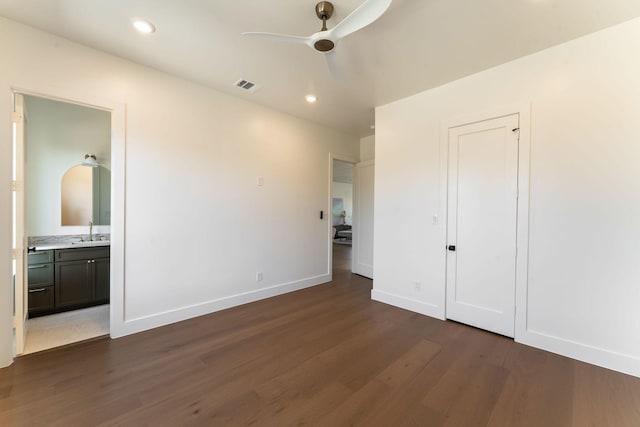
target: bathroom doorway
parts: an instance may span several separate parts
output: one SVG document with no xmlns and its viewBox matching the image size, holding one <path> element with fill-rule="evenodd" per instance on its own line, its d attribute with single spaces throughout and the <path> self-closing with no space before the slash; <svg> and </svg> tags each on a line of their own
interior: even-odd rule
<svg viewBox="0 0 640 427">
<path fill-rule="evenodd" d="M 111 186 L 112 111 L 27 93 L 15 92 L 14 139 L 15 181 L 21 183 L 14 199 L 14 246 L 22 249 L 22 257 L 17 257 L 14 268 L 15 328 L 15 355 L 27 354 L 110 334 L 110 310 L 111 206 Z"/>
</svg>

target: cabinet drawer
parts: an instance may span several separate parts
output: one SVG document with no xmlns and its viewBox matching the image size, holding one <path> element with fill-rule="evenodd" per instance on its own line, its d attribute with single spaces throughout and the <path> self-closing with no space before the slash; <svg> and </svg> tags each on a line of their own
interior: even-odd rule
<svg viewBox="0 0 640 427">
<path fill-rule="evenodd" d="M 53 263 L 49 263 L 47 264 L 37 264 L 28 266 L 28 282 L 29 288 L 40 287 L 45 286 L 49 286 L 53 285 L 54 273 Z"/>
<path fill-rule="evenodd" d="M 53 262 L 53 250 L 48 250 L 46 251 L 40 251 L 32 252 L 28 253 L 28 265 L 37 264 L 49 263 Z"/>
<path fill-rule="evenodd" d="M 33 312 L 48 310 L 54 309 L 55 306 L 54 301 L 54 296 L 55 294 L 53 286 L 46 286 L 37 288 L 29 289 L 28 294 L 28 308 L 30 313 Z"/>
<path fill-rule="evenodd" d="M 76 249 L 65 249 L 55 250 L 55 261 L 58 262 L 66 261 L 85 260 L 99 258 L 106 258 L 110 256 L 110 246 L 105 246 L 103 247 L 88 248 Z"/>
</svg>

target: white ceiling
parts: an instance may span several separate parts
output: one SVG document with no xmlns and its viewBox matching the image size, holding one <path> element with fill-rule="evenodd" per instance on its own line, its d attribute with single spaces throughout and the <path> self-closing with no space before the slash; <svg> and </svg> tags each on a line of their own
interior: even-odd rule
<svg viewBox="0 0 640 427">
<path fill-rule="evenodd" d="M 304 46 L 244 38 L 239 34 L 246 31 L 261 31 L 307 36 L 319 30 L 321 25 L 314 12 L 315 0 L 0 0 L 0 15 L 104 51 L 309 120 L 349 132 L 362 137 L 373 133 L 374 107 L 393 101 L 612 25 L 640 16 L 640 0 L 394 0 L 390 8 L 379 20 L 342 40 L 336 51 L 349 77 L 343 80 L 336 79 L 328 72 L 323 56 Z M 329 29 L 354 10 L 364 0 L 334 0 L 335 12 L 328 24 Z M 155 24 L 158 32 L 144 36 L 135 32 L 129 23 L 132 17 L 146 18 Z M 241 77 L 260 84 L 261 89 L 254 93 L 244 93 L 232 84 Z M 319 101 L 313 105 L 306 104 L 303 96 L 315 92 Z"/>
</svg>

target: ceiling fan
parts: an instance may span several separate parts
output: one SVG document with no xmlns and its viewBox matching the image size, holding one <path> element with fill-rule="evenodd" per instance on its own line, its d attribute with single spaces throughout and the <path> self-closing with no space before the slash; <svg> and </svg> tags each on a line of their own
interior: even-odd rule
<svg viewBox="0 0 640 427">
<path fill-rule="evenodd" d="M 333 4 L 328 1 L 321 1 L 315 5 L 316 16 L 323 21 L 321 30 L 307 37 L 296 36 L 262 32 L 247 32 L 241 34 L 245 36 L 263 39 L 288 42 L 305 45 L 320 53 L 325 54 L 328 66 L 333 75 L 342 78 L 344 74 L 335 56 L 335 49 L 339 40 L 356 31 L 374 22 L 388 9 L 393 0 L 367 0 L 333 28 L 327 30 L 326 21 L 331 18 L 334 8 Z"/>
</svg>

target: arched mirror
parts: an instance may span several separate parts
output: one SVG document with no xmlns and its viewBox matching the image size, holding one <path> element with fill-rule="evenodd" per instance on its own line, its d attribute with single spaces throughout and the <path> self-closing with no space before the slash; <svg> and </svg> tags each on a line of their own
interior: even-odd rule
<svg viewBox="0 0 640 427">
<path fill-rule="evenodd" d="M 90 221 L 97 225 L 110 225 L 110 216 L 111 194 L 110 190 L 111 180 L 110 171 L 102 166 L 92 167 L 78 165 L 67 170 L 62 179 L 61 192 L 61 226 L 87 225 Z"/>
</svg>

